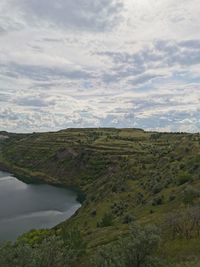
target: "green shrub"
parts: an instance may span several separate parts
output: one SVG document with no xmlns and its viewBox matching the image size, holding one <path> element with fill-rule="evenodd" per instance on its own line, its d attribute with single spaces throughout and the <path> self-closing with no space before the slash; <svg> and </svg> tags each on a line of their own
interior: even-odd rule
<svg viewBox="0 0 200 267">
<path fill-rule="evenodd" d="M 92 213 L 90 213 L 92 217 L 95 217 L 97 213 L 96 209 L 95 209 L 90 212 Z"/>
<path fill-rule="evenodd" d="M 14 243 L 9 242 L 4 244 L 0 247 L 0 266 L 3 267 L 69 267 L 73 265 L 79 256 L 83 254 L 85 250 L 85 247 L 80 235 L 80 232 L 76 229 L 70 230 L 62 231 L 62 236 L 58 235 L 52 235 L 45 238 L 37 244 L 36 243 L 32 246 L 29 241 L 29 239 L 24 238 L 20 239 Z"/>
<path fill-rule="evenodd" d="M 131 223 L 135 220 L 134 216 L 133 216 L 130 214 L 126 214 L 123 218 L 122 222 L 123 224 L 127 224 Z"/>
<path fill-rule="evenodd" d="M 169 202 L 170 202 L 176 199 L 176 196 L 173 194 L 172 193 L 169 197 Z"/>
<path fill-rule="evenodd" d="M 105 227 L 112 226 L 113 224 L 113 217 L 111 213 L 105 213 L 103 217 L 99 223 L 96 225 L 99 227 Z"/>
<path fill-rule="evenodd" d="M 153 226 L 147 226 L 144 228 L 134 225 L 130 230 L 129 235 L 126 237 L 121 239 L 115 243 L 102 247 L 97 253 L 94 258 L 94 267 L 135 267 L 133 266 L 141 267 L 151 267 L 155 266 L 157 267 L 161 266 L 161 260 L 156 257 L 156 252 L 159 245 L 160 239 L 159 232 L 157 228 Z"/>
<path fill-rule="evenodd" d="M 162 196 L 156 196 L 152 201 L 152 205 L 155 206 L 164 204 L 163 203 L 164 197 Z"/>
<path fill-rule="evenodd" d="M 84 204 L 82 203 L 86 200 L 86 196 L 85 193 L 81 191 L 77 191 L 77 197 L 76 199 L 79 203 Z"/>
<path fill-rule="evenodd" d="M 183 203 L 187 205 L 193 205 L 195 200 L 196 199 L 200 197 L 200 191 L 197 189 L 191 186 L 190 186 L 186 187 L 186 188 L 183 193 Z"/>
<path fill-rule="evenodd" d="M 178 185 L 182 185 L 190 181 L 192 181 L 192 176 L 186 172 L 181 171 L 178 175 L 177 178 L 177 180 L 176 181 Z"/>
</svg>

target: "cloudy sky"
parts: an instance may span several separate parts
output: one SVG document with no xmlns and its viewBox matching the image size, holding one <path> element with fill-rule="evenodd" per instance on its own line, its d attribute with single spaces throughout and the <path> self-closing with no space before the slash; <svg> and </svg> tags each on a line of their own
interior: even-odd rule
<svg viewBox="0 0 200 267">
<path fill-rule="evenodd" d="M 0 130 L 23 132 L 55 130 L 71 127 L 138 127 L 151 130 L 170 131 L 200 131 L 200 0 L 194 0 L 55 0 L 0 0 Z"/>
</svg>

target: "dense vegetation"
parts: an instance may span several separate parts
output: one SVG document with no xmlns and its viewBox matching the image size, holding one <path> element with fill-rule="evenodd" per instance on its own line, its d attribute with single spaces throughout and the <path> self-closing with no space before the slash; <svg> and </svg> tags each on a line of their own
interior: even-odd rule
<svg viewBox="0 0 200 267">
<path fill-rule="evenodd" d="M 17 134 L 0 133 L 10 138 L 0 138 L 0 168 L 11 172 L 27 182 L 37 182 L 41 181 L 64 186 L 70 186 L 79 190 L 79 199 L 82 203 L 81 209 L 69 220 L 59 225 L 53 230 L 45 231 L 44 235 L 37 231 L 27 234 L 25 239 L 21 238 L 14 244 L 5 244 L 0 251 L 0 259 L 7 261 L 1 266 L 83 266 L 87 267 L 94 266 L 110 267 L 115 266 L 137 266 L 142 267 L 149 266 L 195 267 L 200 266 L 200 134 L 146 132 L 139 129 L 70 129 L 52 133 Z M 77 249 L 68 249 L 69 244 L 63 237 L 70 234 L 72 227 L 76 227 L 80 242 L 76 243 Z M 56 252 L 55 259 L 57 263 L 40 263 L 41 258 L 51 258 L 51 251 Z M 24 263 L 19 261 L 27 254 L 25 250 L 29 251 L 29 262 Z M 10 264 L 13 260 L 18 261 L 15 265 Z M 40 242 L 32 243 L 32 239 Z M 73 247 L 74 242 L 70 241 Z M 79 247 L 79 243 L 84 245 Z"/>
<path fill-rule="evenodd" d="M 55 233 L 55 231 L 36 230 L 24 235 L 17 240 L 14 244 L 10 242 L 3 244 L 0 248 L 0 266 L 9 267 L 11 266 L 16 267 L 23 267 L 21 266 L 30 267 L 49 267 L 54 266 L 59 267 L 68 266 L 72 266 L 80 256 L 84 253 L 85 247 L 83 240 L 81 238 L 79 231 L 76 229 L 71 229 L 66 232 Z"/>
</svg>

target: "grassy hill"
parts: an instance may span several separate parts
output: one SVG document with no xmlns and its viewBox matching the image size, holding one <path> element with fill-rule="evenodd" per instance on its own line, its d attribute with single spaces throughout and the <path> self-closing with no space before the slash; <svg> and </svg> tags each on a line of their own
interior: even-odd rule
<svg viewBox="0 0 200 267">
<path fill-rule="evenodd" d="M 133 222 L 141 225 L 156 224 L 161 230 L 161 239 L 160 248 L 157 253 L 168 262 L 173 262 L 174 266 L 200 266 L 200 224 L 198 219 L 200 202 L 200 134 L 146 132 L 140 129 L 128 129 L 100 128 L 98 129 L 70 129 L 49 133 L 17 134 L 0 133 L 0 169 L 9 171 L 28 182 L 37 182 L 41 181 L 58 185 L 74 187 L 79 191 L 79 199 L 83 202 L 80 210 L 69 220 L 57 226 L 56 230 L 69 228 L 76 225 L 80 230 L 86 246 L 86 253 L 77 260 L 75 266 L 90 266 L 89 260 L 101 246 L 114 242 L 120 238 L 127 235 L 130 226 Z M 6 135 L 10 138 L 2 138 Z"/>
</svg>

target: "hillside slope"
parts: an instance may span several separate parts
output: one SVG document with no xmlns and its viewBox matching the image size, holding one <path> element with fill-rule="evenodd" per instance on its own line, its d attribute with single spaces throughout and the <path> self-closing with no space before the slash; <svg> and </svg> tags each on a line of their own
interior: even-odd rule
<svg viewBox="0 0 200 267">
<path fill-rule="evenodd" d="M 28 182 L 36 182 L 40 180 L 49 183 L 65 186 L 70 186 L 80 190 L 79 197 L 83 204 L 81 209 L 69 220 L 56 227 L 59 228 L 66 228 L 72 225 L 78 225 L 87 244 L 87 254 L 77 266 L 89 266 L 87 259 L 95 252 L 98 247 L 111 242 L 126 234 L 130 223 L 135 222 L 142 224 L 153 223 L 161 226 L 165 225 L 167 214 L 199 207 L 200 201 L 200 134 L 146 132 L 139 129 L 102 129 L 70 129 L 52 133 L 16 134 L 8 134 L 4 132 L 0 135 L 9 137 L 0 139 L 0 168 L 11 172 Z M 165 226 L 163 248 L 160 253 L 163 257 L 173 259 L 177 266 L 183 266 L 181 262 L 188 261 L 192 256 L 198 259 L 200 243 L 196 234 L 191 234 L 191 238 L 186 243 L 186 238 L 178 237 L 172 240 Z"/>
</svg>

